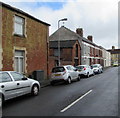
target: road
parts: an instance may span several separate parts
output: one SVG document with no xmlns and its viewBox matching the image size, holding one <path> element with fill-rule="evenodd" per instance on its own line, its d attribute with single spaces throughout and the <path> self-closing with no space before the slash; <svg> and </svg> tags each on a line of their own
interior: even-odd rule
<svg viewBox="0 0 120 118">
<path fill-rule="evenodd" d="M 68 85 L 61 83 L 62 84 L 57 84 L 54 86 L 50 86 L 42 88 L 41 89 L 39 95 L 36 97 L 29 96 L 29 95 L 7 101 L 5 105 L 3 107 L 3 116 L 117 116 L 118 114 L 118 67 L 112 67 L 114 68 L 109 68 L 105 70 L 102 74 L 98 74 L 89 78 L 85 79 L 87 78 L 82 79 L 78 82 L 71 82 L 73 83 Z"/>
</svg>

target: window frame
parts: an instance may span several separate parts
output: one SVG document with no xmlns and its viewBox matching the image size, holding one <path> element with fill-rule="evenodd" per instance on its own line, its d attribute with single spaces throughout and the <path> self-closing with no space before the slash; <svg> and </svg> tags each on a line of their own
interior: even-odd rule
<svg viewBox="0 0 120 118">
<path fill-rule="evenodd" d="M 18 15 L 14 15 L 14 32 L 13 34 L 16 36 L 25 37 L 25 30 L 26 32 L 25 26 L 26 22 L 25 24 L 26 21 L 24 17 Z M 22 34 L 16 32 L 15 25 L 16 24 L 21 24 L 22 28 Z M 17 22 L 16 19 L 15 21 L 16 17 L 21 18 L 23 23 Z"/>
<path fill-rule="evenodd" d="M 19 50 L 15 49 L 14 52 L 14 64 L 15 62 L 16 64 L 16 58 L 18 62 L 19 67 L 18 65 L 18 71 L 17 70 L 17 66 L 16 68 L 17 65 L 15 64 L 14 66 L 14 67 L 17 72 L 22 73 L 25 73 L 25 50 Z M 16 55 L 16 52 L 20 52 L 24 54 L 21 56 Z M 21 69 L 20 65 L 21 66 L 20 62 L 21 64 L 21 58 L 23 62 L 22 65 L 23 63 L 22 67 L 23 66 Z M 21 70 L 22 69 L 22 72 L 20 72 Z"/>
</svg>

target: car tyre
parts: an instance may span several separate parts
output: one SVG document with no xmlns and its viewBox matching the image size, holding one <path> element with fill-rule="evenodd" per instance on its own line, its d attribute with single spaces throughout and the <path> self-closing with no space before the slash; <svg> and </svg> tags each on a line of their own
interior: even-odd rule
<svg viewBox="0 0 120 118">
<path fill-rule="evenodd" d="M 88 74 L 90 73 L 87 73 L 87 77 L 88 79 L 90 75 Z"/>
<path fill-rule="evenodd" d="M 1 109 L 4 103 L 4 96 L 2 95 L 0 95 L 0 105 Z"/>
<path fill-rule="evenodd" d="M 71 84 L 71 79 L 72 78 L 68 77 L 67 82 L 67 84 Z"/>
<path fill-rule="evenodd" d="M 37 85 L 34 85 L 32 88 L 31 94 L 34 96 L 37 96 L 39 93 L 39 89 Z"/>
<path fill-rule="evenodd" d="M 53 87 L 55 83 L 52 81 L 50 83 Z"/>
<path fill-rule="evenodd" d="M 94 76 L 95 75 L 94 71 L 92 75 Z"/>
<path fill-rule="evenodd" d="M 81 78 L 79 74 L 77 79 L 79 82 Z"/>
</svg>

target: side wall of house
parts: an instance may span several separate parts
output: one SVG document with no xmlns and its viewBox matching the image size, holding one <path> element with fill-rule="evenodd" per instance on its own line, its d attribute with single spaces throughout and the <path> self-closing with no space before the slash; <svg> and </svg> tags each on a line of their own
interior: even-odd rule
<svg viewBox="0 0 120 118">
<path fill-rule="evenodd" d="M 0 3 L 0 70 L 2 70 L 2 65 L 3 67 L 2 62 L 2 5 Z"/>
<path fill-rule="evenodd" d="M 3 47 L 3 62 L 2 60 L 3 66 L 2 70 L 15 70 L 14 63 L 14 53 L 16 49 L 24 50 L 25 52 L 25 73 L 29 75 L 34 71 L 37 70 L 44 70 L 45 76 L 47 75 L 48 66 L 47 65 L 48 55 L 47 57 L 48 51 L 47 52 L 48 31 L 48 26 L 45 25 L 39 22 L 17 12 L 11 10 L 7 8 L 3 7 L 3 16 L 2 14 L 3 20 L 3 28 L 2 26 L 3 32 L 2 31 L 3 37 L 2 36 L 3 44 L 2 42 Z M 21 37 L 17 36 L 14 35 L 14 16 L 16 15 L 20 16 L 24 18 L 25 18 L 25 37 Z"/>
</svg>

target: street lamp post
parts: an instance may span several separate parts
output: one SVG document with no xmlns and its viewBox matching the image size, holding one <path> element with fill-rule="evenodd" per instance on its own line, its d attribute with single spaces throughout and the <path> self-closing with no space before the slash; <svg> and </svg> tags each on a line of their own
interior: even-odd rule
<svg viewBox="0 0 120 118">
<path fill-rule="evenodd" d="M 59 33 L 58 36 L 58 66 L 60 66 L 61 65 L 60 60 L 60 42 Z M 63 18 L 65 19 L 60 19 L 58 22 L 58 28 L 59 30 L 59 25 L 60 21 L 67 21 L 67 18 Z"/>
</svg>

